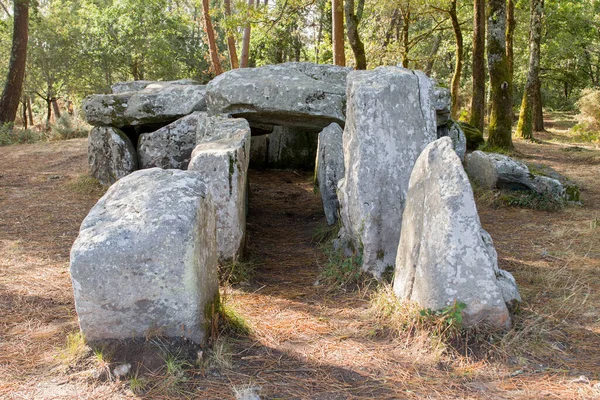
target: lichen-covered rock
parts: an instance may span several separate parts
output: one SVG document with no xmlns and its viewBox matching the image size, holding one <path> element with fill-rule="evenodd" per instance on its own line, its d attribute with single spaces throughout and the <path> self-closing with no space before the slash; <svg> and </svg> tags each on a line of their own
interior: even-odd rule
<svg viewBox="0 0 600 400">
<path fill-rule="evenodd" d="M 97 179 L 102 185 L 109 185 L 113 183 L 136 170 L 138 166 L 136 152 L 130 140 L 123 132 L 118 129 L 109 127 L 94 127 L 91 131 L 88 138 L 88 156 L 89 174 Z"/>
<path fill-rule="evenodd" d="M 239 259 L 245 243 L 246 224 L 247 175 L 250 155 L 250 128 L 247 122 L 243 119 L 209 118 L 211 122 L 208 126 L 209 131 L 205 132 L 204 138 L 211 138 L 211 141 L 201 141 L 192 153 L 192 159 L 187 170 L 198 172 L 206 181 L 209 192 L 215 203 L 218 249 L 219 261 L 224 262 Z"/>
<path fill-rule="evenodd" d="M 318 134 L 318 144 L 316 174 L 317 180 L 327 222 L 330 226 L 337 222 L 338 218 L 339 203 L 337 193 L 338 182 L 344 177 L 343 130 L 339 125 L 333 123 Z"/>
<path fill-rule="evenodd" d="M 293 169 L 297 169 L 310 170 L 314 169 L 318 143 L 318 133 L 314 132 L 310 132 L 297 128 L 276 126 L 271 134 L 268 135 L 268 164 L 270 168 Z"/>
<path fill-rule="evenodd" d="M 168 81 L 153 81 L 143 80 L 133 81 L 117 82 L 111 86 L 111 90 L 113 94 L 116 94 L 128 92 L 140 91 L 152 85 L 152 88 L 164 87 L 170 85 L 194 85 L 198 83 L 191 79 L 180 79 L 182 80 Z"/>
<path fill-rule="evenodd" d="M 81 225 L 80 233 L 72 248 L 70 268 L 77 312 L 81 329 L 87 340 L 93 342 L 108 339 L 129 339 L 160 335 L 185 338 L 199 344 L 206 340 L 207 312 L 212 302 L 218 299 L 217 261 L 214 206 L 207 192 L 206 184 L 200 175 L 193 172 L 153 168 L 134 172 L 113 185 L 92 209 Z"/>
<path fill-rule="evenodd" d="M 433 86 L 431 80 L 420 72 L 396 67 L 383 67 L 370 71 L 354 71 L 348 75 L 347 102 L 347 119 L 343 137 L 345 172 L 345 178 L 340 193 L 341 216 L 343 227 L 343 238 L 358 252 L 363 251 L 363 269 L 378 277 L 395 263 L 406 192 L 411 171 L 418 156 L 428 143 L 436 139 L 436 116 L 433 102 Z"/>
<path fill-rule="evenodd" d="M 140 168 L 146 168 L 157 167 L 165 169 L 173 168 L 178 169 L 186 169 L 191 158 L 191 154 L 196 145 L 196 133 L 198 129 L 198 125 L 200 121 L 204 122 L 205 118 L 200 115 L 206 113 L 194 112 L 156 131 L 140 135 L 138 143 L 138 156 Z"/>
<path fill-rule="evenodd" d="M 268 135 L 264 135 L 254 136 L 251 137 L 250 160 L 250 167 L 259 169 L 266 168 L 268 162 L 267 158 L 268 154 Z"/>
<path fill-rule="evenodd" d="M 539 177 L 547 177 L 557 181 L 561 184 L 564 189 L 564 195 L 567 201 L 576 202 L 580 202 L 580 191 L 576 183 L 567 177 L 561 174 L 549 166 L 537 163 L 528 163 L 528 167 L 530 171 L 534 176 Z"/>
<path fill-rule="evenodd" d="M 397 255 L 394 285 L 394 291 L 399 298 L 416 302 L 420 307 L 438 310 L 451 306 L 457 302 L 467 304 L 463 314 L 463 326 L 484 324 L 503 329 L 510 327 L 511 322 L 507 304 L 521 300 L 514 280 L 509 273 L 498 269 L 496 252 L 489 236 L 481 227 L 470 183 L 459 159 L 454 151 L 450 138 L 442 138 L 427 146 L 416 162 L 410 180 Z"/>
<path fill-rule="evenodd" d="M 446 135 L 452 139 L 454 149 L 458 156 L 461 161 L 464 161 L 465 156 L 467 148 L 467 141 L 463 131 L 458 123 L 452 121 L 448 129 L 448 135 Z"/>
<path fill-rule="evenodd" d="M 345 77 L 351 69 L 337 66 L 302 63 L 287 63 L 256 68 L 237 69 L 225 72 L 214 79 L 207 86 L 207 104 L 210 115 L 223 113 L 247 119 L 251 125 L 256 123 L 316 129 L 321 129 L 333 122 L 343 125 L 345 118 Z"/>
<path fill-rule="evenodd" d="M 451 117 L 451 94 L 448 89 L 439 87 L 434 87 L 434 107 L 436 111 L 436 119 L 438 127 L 446 125 L 450 121 Z"/>
<path fill-rule="evenodd" d="M 485 153 L 481 151 L 476 151 L 467 156 L 466 169 L 469 176 L 482 187 L 488 189 L 499 189 L 529 191 L 545 196 L 554 201 L 559 202 L 571 201 L 569 194 L 561 182 L 553 177 L 541 175 L 532 174 L 528 166 L 507 156 L 495 153 Z"/>
<path fill-rule="evenodd" d="M 86 121 L 95 126 L 113 126 L 119 128 L 126 126 L 137 126 L 141 125 L 172 122 L 195 111 L 206 111 L 205 97 L 206 87 L 202 85 L 172 84 L 165 85 L 159 82 L 151 85 L 140 91 L 88 96 L 83 103 L 83 110 Z"/>
</svg>

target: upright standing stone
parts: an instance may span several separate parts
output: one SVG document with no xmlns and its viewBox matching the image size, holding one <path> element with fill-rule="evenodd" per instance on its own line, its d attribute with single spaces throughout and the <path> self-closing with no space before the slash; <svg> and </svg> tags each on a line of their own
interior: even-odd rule
<svg viewBox="0 0 600 400">
<path fill-rule="evenodd" d="M 268 164 L 270 168 L 293 169 L 314 170 L 316 156 L 318 143 L 318 132 L 310 132 L 297 128 L 276 126 L 273 131 L 268 137 Z"/>
<path fill-rule="evenodd" d="M 118 129 L 110 127 L 94 127 L 91 131 L 88 138 L 88 156 L 89 174 L 97 179 L 102 185 L 109 185 L 129 174 L 137 169 L 138 165 L 136 152 L 130 140 L 123 132 Z"/>
<path fill-rule="evenodd" d="M 433 84 L 423 73 L 396 67 L 381 67 L 371 71 L 356 71 L 348 74 L 347 101 L 347 116 L 343 142 L 344 150 L 345 178 L 341 188 L 340 204 L 344 238 L 355 250 L 363 252 L 363 269 L 378 277 L 387 269 L 394 266 L 399 239 L 406 192 L 411 171 L 418 156 L 426 145 L 436 139 L 436 115 L 433 103 Z"/>
<path fill-rule="evenodd" d="M 459 302 L 467 304 L 463 316 L 464 326 L 487 324 L 499 328 L 509 328 L 510 318 L 506 303 L 520 300 L 515 281 L 509 273 L 498 269 L 495 249 L 488 234 L 482 229 L 469 180 L 455 151 L 450 138 L 444 137 L 427 146 L 416 162 L 410 179 L 396 261 L 394 291 L 398 297 L 416 302 L 420 307 L 439 310 Z"/>
<path fill-rule="evenodd" d="M 344 158 L 342 140 L 343 142 L 343 129 L 338 125 L 333 123 L 319 133 L 318 140 L 317 163 L 317 171 L 316 175 L 326 218 L 329 225 L 333 225 L 337 222 L 338 218 L 339 203 L 337 193 L 338 182 L 344 177 Z"/>
<path fill-rule="evenodd" d="M 158 335 L 186 338 L 201 345 L 206 339 L 207 311 L 218 295 L 217 261 L 214 206 L 207 192 L 206 184 L 200 175 L 193 172 L 153 168 L 134 172 L 113 185 L 92 209 L 81 225 L 81 229 L 71 251 L 71 263 L 70 267 L 79 322 L 86 339 L 93 342 L 108 339 L 128 339 Z"/>
<path fill-rule="evenodd" d="M 250 154 L 250 129 L 247 121 L 243 119 L 231 119 L 208 117 L 212 120 L 207 126 L 207 131 L 203 133 L 203 138 L 211 138 L 211 141 L 202 142 L 194 149 L 188 169 L 199 173 L 206 181 L 208 185 L 208 190 L 215 203 L 218 250 L 219 260 L 225 262 L 238 259 L 242 252 L 245 243 L 246 223 L 247 178 Z"/>
</svg>

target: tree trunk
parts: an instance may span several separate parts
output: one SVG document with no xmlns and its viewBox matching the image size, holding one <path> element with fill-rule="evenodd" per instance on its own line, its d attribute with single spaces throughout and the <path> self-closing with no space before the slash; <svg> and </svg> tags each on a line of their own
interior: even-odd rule
<svg viewBox="0 0 600 400">
<path fill-rule="evenodd" d="M 56 97 L 52 97 L 51 101 L 53 109 L 54 115 L 55 115 L 55 119 L 57 119 L 61 117 L 61 114 L 60 109 L 58 105 L 57 99 Z"/>
<path fill-rule="evenodd" d="M 214 28 L 213 27 L 210 16 L 209 4 L 209 0 L 202 0 L 203 14 L 206 32 L 208 40 L 210 57 L 211 57 L 211 65 L 215 76 L 219 75 L 223 72 L 222 69 L 219 57 L 218 49 L 216 44 Z"/>
<path fill-rule="evenodd" d="M 544 3 L 543 0 L 530 0 L 530 49 L 529 70 L 525 89 L 521 105 L 520 114 L 517 129 L 517 135 L 524 139 L 533 140 L 533 105 L 539 79 L 540 59 L 541 34 L 542 28 L 542 19 Z"/>
<path fill-rule="evenodd" d="M 50 98 L 45 98 L 44 100 L 46 101 L 47 111 L 46 128 L 49 128 L 52 116 L 52 103 Z"/>
<path fill-rule="evenodd" d="M 251 26 L 250 21 L 247 21 L 244 31 L 242 41 L 242 50 L 240 68 L 247 68 L 249 60 L 249 49 L 251 33 Z M 255 0 L 248 0 L 248 9 L 252 8 Z"/>
<path fill-rule="evenodd" d="M 510 74 L 506 49 L 506 0 L 488 0 L 487 19 L 489 24 L 487 29 L 488 67 L 490 78 L 491 104 L 491 112 L 488 127 L 488 146 L 509 150 L 513 148 L 512 139 L 512 78 Z"/>
<path fill-rule="evenodd" d="M 543 105 L 541 93 L 541 84 L 540 79 L 538 74 L 538 82 L 537 80 L 533 101 L 533 132 L 545 132 L 544 120 L 543 111 Z"/>
<path fill-rule="evenodd" d="M 0 101 L 0 125 L 4 123 L 11 123 L 15 120 L 20 100 L 25 73 L 27 53 L 28 31 L 29 0 L 14 0 L 14 22 L 11 55 L 6 83 Z"/>
<path fill-rule="evenodd" d="M 509 71 L 511 78 L 511 80 L 514 75 L 514 52 L 513 48 L 514 40 L 514 33 L 516 25 L 515 15 L 514 17 L 515 5 L 514 0 L 507 0 L 507 14 L 506 37 L 506 51 Z"/>
<path fill-rule="evenodd" d="M 233 69 L 239 68 L 239 62 L 237 54 L 236 47 L 235 39 L 230 30 L 227 35 L 227 42 L 228 48 L 231 67 Z M 231 0 L 224 0 L 225 10 L 225 14 L 227 18 L 231 18 Z"/>
<path fill-rule="evenodd" d="M 484 55 L 485 51 L 485 27 L 486 23 L 485 18 L 485 0 L 474 0 L 474 7 L 473 37 L 472 86 L 471 113 L 469 123 L 478 129 L 483 133 L 484 123 L 484 118 L 486 110 L 485 101 L 485 59 Z"/>
<path fill-rule="evenodd" d="M 23 98 L 21 102 L 22 110 L 22 118 L 24 130 L 28 128 L 27 111 L 27 103 L 26 99 Z"/>
<path fill-rule="evenodd" d="M 343 0 L 332 0 L 332 38 L 333 50 L 334 64 L 336 65 L 345 66 L 344 35 L 344 18 Z"/>
<path fill-rule="evenodd" d="M 436 38 L 433 44 L 433 46 L 429 57 L 424 71 L 427 76 L 430 76 L 433 69 L 442 40 L 442 33 L 439 33 Z"/>
<path fill-rule="evenodd" d="M 363 42 L 361 40 L 358 31 L 358 26 L 362 18 L 365 0 L 358 0 L 357 9 L 355 12 L 354 0 L 346 0 L 344 6 L 348 40 L 355 56 L 356 65 L 356 69 L 363 70 L 367 68 L 366 56 Z"/>
<path fill-rule="evenodd" d="M 27 96 L 27 105 L 29 121 L 29 125 L 32 126 L 34 125 L 32 110 L 31 96 Z"/>
<path fill-rule="evenodd" d="M 454 119 L 458 119 L 459 110 L 460 108 L 459 97 L 460 83 L 463 65 L 463 38 L 460 24 L 458 20 L 456 7 L 457 3 L 457 0 L 452 0 L 451 7 L 449 13 L 456 39 L 455 68 L 451 83 L 451 93 L 452 103 L 451 114 Z"/>
<path fill-rule="evenodd" d="M 407 69 L 409 65 L 409 60 L 408 56 L 409 52 L 409 38 L 410 16 L 410 10 L 406 10 L 402 12 L 403 25 L 402 26 L 402 46 L 403 50 L 402 57 L 402 66 Z"/>
</svg>

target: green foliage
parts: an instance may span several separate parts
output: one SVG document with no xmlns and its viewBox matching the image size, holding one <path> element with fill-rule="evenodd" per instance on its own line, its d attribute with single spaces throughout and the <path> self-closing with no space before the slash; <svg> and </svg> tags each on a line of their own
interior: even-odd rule
<svg viewBox="0 0 600 400">
<path fill-rule="evenodd" d="M 495 208 L 508 207 L 514 207 L 525 208 L 544 211 L 555 212 L 565 207 L 565 202 L 553 198 L 549 196 L 530 191 L 489 190 L 473 185 L 475 197 L 481 202 Z"/>
<path fill-rule="evenodd" d="M 226 284 L 233 285 L 241 283 L 247 283 L 251 281 L 259 264 L 251 260 L 245 261 L 234 261 L 219 265 L 219 281 L 224 285 Z"/>
<path fill-rule="evenodd" d="M 482 132 L 478 129 L 472 125 L 466 122 L 462 121 L 458 121 L 459 126 L 464 133 L 467 141 L 467 150 L 476 150 L 485 143 L 485 140 Z"/>
<path fill-rule="evenodd" d="M 89 126 L 77 118 L 74 118 L 67 113 L 66 113 L 56 120 L 56 123 L 51 125 L 51 132 L 48 138 L 50 140 L 64 140 L 76 138 L 83 138 L 88 136 L 89 132 Z"/>
<path fill-rule="evenodd" d="M 0 127 L 0 146 L 3 146 L 15 144 L 19 144 L 34 143 L 45 139 L 45 136 L 31 129 L 20 129 L 15 127 L 11 124 L 5 124 Z"/>
<path fill-rule="evenodd" d="M 339 222 L 333 225 L 329 225 L 325 223 L 319 225 L 315 230 L 312 236 L 312 242 L 321 245 L 326 244 L 336 238 L 341 227 Z"/>
<path fill-rule="evenodd" d="M 427 324 L 441 328 L 440 332 L 444 332 L 448 329 L 459 329 L 462 327 L 463 317 L 463 311 L 468 306 L 464 303 L 455 301 L 452 305 L 447 306 L 440 310 L 425 309 L 420 311 L 420 316 L 425 320 Z"/>
<path fill-rule="evenodd" d="M 325 245 L 321 247 L 327 257 L 327 261 L 319 276 L 318 281 L 330 289 L 354 290 L 373 282 L 374 278 L 362 270 L 362 250 L 347 258 L 341 249 L 337 250 L 331 245 Z"/>
</svg>

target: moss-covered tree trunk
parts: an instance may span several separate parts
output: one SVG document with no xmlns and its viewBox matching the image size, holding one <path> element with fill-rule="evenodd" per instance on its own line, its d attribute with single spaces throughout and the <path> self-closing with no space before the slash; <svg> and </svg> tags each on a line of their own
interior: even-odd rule
<svg viewBox="0 0 600 400">
<path fill-rule="evenodd" d="M 356 62 L 356 69 L 363 70 L 367 68 L 366 54 L 365 53 L 364 44 L 360 38 L 358 30 L 358 26 L 362 18 L 365 0 L 358 0 L 356 11 L 354 4 L 355 4 L 354 0 L 346 0 L 344 4 L 348 41 L 353 51 Z"/>
<path fill-rule="evenodd" d="M 454 119 L 458 119 L 460 107 L 459 97 L 460 83 L 463 65 L 463 38 L 461 29 L 457 14 L 457 0 L 452 0 L 449 12 L 456 40 L 455 63 L 455 68 L 451 83 L 451 97 L 452 99 L 451 114 Z"/>
<path fill-rule="evenodd" d="M 345 66 L 346 61 L 345 60 L 344 37 L 344 11 L 343 0 L 332 0 L 332 39 L 334 62 L 335 65 Z"/>
<path fill-rule="evenodd" d="M 526 86 L 521 105 L 520 114 L 517 129 L 517 135 L 525 139 L 533 140 L 533 106 L 539 78 L 541 37 L 544 0 L 530 0 L 530 50 L 529 69 Z"/>
<path fill-rule="evenodd" d="M 8 73 L 5 86 L 0 99 L 0 125 L 4 123 L 11 123 L 15 120 L 20 100 L 25 73 L 26 68 L 28 33 L 29 0 L 14 0 L 14 20 L 12 44 Z"/>
<path fill-rule="evenodd" d="M 509 150 L 513 148 L 512 137 L 512 81 L 506 51 L 506 0 L 488 0 L 487 15 L 488 26 L 487 33 L 487 49 L 488 67 L 490 78 L 490 94 L 491 110 L 488 131 L 489 136 L 488 141 L 489 146 Z"/>
<path fill-rule="evenodd" d="M 472 86 L 471 113 L 469 123 L 482 132 L 484 127 L 485 105 L 485 30 L 486 23 L 485 20 L 485 0 L 474 0 L 473 45 L 472 68 Z"/>
<path fill-rule="evenodd" d="M 515 4 L 514 0 L 507 0 L 507 14 L 506 37 L 506 51 L 509 69 L 511 77 L 514 76 L 514 34 L 516 26 L 515 11 Z"/>
</svg>

